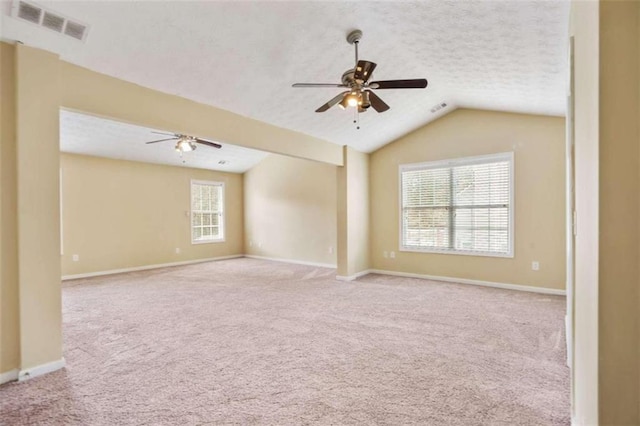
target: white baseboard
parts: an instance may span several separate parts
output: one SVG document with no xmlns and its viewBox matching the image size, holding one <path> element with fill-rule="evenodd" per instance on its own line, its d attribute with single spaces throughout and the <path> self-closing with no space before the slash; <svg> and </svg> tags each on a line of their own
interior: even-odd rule
<svg viewBox="0 0 640 426">
<path fill-rule="evenodd" d="M 304 261 L 290 259 L 276 258 L 255 255 L 245 254 L 244 257 L 257 259 L 274 261 L 287 263 L 298 264 L 302 265 L 320 267 L 333 269 L 337 268 L 335 264 L 320 263 L 316 262 Z"/>
<path fill-rule="evenodd" d="M 62 280 L 69 280 L 116 274 L 154 269 L 176 266 L 179 266 L 214 261 L 245 257 L 240 254 L 238 255 L 233 255 L 210 258 L 192 260 L 159 264 L 148 265 L 135 267 L 102 271 L 70 275 L 66 275 L 61 277 Z"/>
<path fill-rule="evenodd" d="M 17 369 L 13 369 L 3 373 L 0 373 L 0 385 L 9 382 L 18 380 L 19 374 L 19 370 Z"/>
<path fill-rule="evenodd" d="M 55 361 L 29 368 L 20 370 L 18 376 L 18 381 L 24 381 L 30 379 L 49 373 L 56 371 L 65 367 L 65 359 L 61 358 L 60 360 Z"/>
<path fill-rule="evenodd" d="M 356 279 L 369 274 L 373 271 L 368 269 L 367 270 L 361 271 L 357 273 L 350 276 L 344 276 L 336 275 L 336 280 L 341 281 L 351 281 L 356 280 Z"/>
<path fill-rule="evenodd" d="M 493 282 L 477 280 L 429 275 L 382 270 L 373 269 L 368 272 L 379 274 L 404 277 L 426 279 L 436 281 L 450 282 L 454 283 L 475 285 L 528 292 L 566 296 L 566 290 L 521 285 L 514 284 Z"/>
</svg>

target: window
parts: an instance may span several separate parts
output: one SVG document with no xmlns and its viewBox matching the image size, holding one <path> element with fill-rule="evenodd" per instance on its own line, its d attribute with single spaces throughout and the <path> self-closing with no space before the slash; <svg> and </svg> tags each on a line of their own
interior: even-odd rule
<svg viewBox="0 0 640 426">
<path fill-rule="evenodd" d="M 191 223 L 192 243 L 194 244 L 224 241 L 224 184 L 219 182 L 201 181 L 191 180 Z"/>
<path fill-rule="evenodd" d="M 447 253 L 513 257 L 513 152 L 493 155 L 400 166 L 401 196 L 401 238 L 400 251 L 442 252 Z"/>
</svg>

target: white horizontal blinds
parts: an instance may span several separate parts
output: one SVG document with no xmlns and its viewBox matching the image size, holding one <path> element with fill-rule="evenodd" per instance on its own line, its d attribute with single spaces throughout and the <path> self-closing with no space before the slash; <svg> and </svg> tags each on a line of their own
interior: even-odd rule
<svg viewBox="0 0 640 426">
<path fill-rule="evenodd" d="M 451 201 L 450 174 L 450 168 L 441 168 L 439 169 L 431 169 L 406 171 L 402 173 L 403 221 L 403 245 L 410 247 L 440 249 L 446 249 L 450 247 L 450 222 L 449 213 Z"/>
<path fill-rule="evenodd" d="M 191 188 L 192 232 L 192 240 L 196 242 L 212 240 L 218 240 L 223 238 L 223 228 L 222 224 L 223 216 L 223 189 L 221 184 L 211 183 L 192 182 Z"/>
<path fill-rule="evenodd" d="M 511 206 L 512 192 L 511 183 L 512 165 L 511 154 L 501 154 L 496 156 L 472 158 L 450 161 L 407 166 L 401 170 L 402 200 L 402 248 L 430 251 L 481 253 L 486 254 L 507 255 L 511 253 Z"/>
<path fill-rule="evenodd" d="M 509 244 L 510 214 L 510 161 L 501 161 L 489 163 L 452 167 L 453 190 L 454 246 L 454 250 L 501 254 L 507 254 L 510 250 Z"/>
</svg>

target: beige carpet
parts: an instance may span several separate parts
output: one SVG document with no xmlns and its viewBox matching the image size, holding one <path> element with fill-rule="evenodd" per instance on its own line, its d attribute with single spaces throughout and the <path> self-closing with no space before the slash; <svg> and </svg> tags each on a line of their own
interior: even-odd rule
<svg viewBox="0 0 640 426">
<path fill-rule="evenodd" d="M 21 383 L 0 386 L 0 422 L 4 425 L 54 425 L 331 424 L 526 425 L 569 424 L 569 373 L 565 363 L 565 347 L 563 331 L 564 297 L 374 275 L 349 283 L 334 281 L 334 270 L 249 259 L 239 259 L 67 282 L 63 291 L 63 308 L 66 369 Z"/>
</svg>

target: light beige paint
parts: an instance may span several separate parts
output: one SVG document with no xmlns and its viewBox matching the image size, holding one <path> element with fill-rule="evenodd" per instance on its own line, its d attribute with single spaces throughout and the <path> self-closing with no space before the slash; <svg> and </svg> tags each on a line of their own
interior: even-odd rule
<svg viewBox="0 0 640 426">
<path fill-rule="evenodd" d="M 198 103 L 182 98 L 152 90 L 61 61 L 60 83 L 64 89 L 62 93 L 62 105 L 68 108 L 144 126 L 189 134 L 260 150 L 324 162 L 336 165 L 342 165 L 342 154 L 340 146 L 303 134 L 238 115 L 228 111 Z"/>
<path fill-rule="evenodd" d="M 640 2 L 583 2 L 577 1 L 572 4 L 571 30 L 575 40 L 575 122 L 576 204 L 577 219 L 576 262 L 574 396 L 574 424 L 600 424 L 605 425 L 640 424 L 640 324 L 640 270 L 640 226 L 640 131 L 638 123 L 640 116 Z"/>
<path fill-rule="evenodd" d="M 277 155 L 270 155 L 244 175 L 245 240 L 244 245 L 246 254 L 276 258 L 336 265 L 336 167 L 327 164 Z"/>
<path fill-rule="evenodd" d="M 369 169 L 370 156 L 345 146 L 343 155 L 344 161 L 344 166 L 338 168 L 337 192 L 338 196 L 337 221 L 338 227 L 338 276 L 351 277 L 370 268 L 370 261 L 369 248 L 371 231 L 369 217 L 370 208 Z"/>
<path fill-rule="evenodd" d="M 20 368 L 26 369 L 41 364 L 59 360 L 62 354 L 60 282 L 61 271 L 60 252 L 59 185 L 59 127 L 58 112 L 61 107 L 136 124 L 188 133 L 254 148 L 338 165 L 342 163 L 342 151 L 340 147 L 315 138 L 263 123 L 225 111 L 145 88 L 84 69 L 60 60 L 55 55 L 19 44 L 16 56 L 16 128 L 17 134 L 16 171 L 17 205 L 19 295 L 18 308 L 10 301 L 15 310 L 19 310 Z M 15 353 L 15 348 L 8 346 L 7 352 Z M 9 261 L 7 254 L 3 253 L 3 262 Z M 11 308 L 3 308 L 3 312 L 10 312 Z"/>
<path fill-rule="evenodd" d="M 19 324 L 18 291 L 17 243 L 16 170 L 15 97 L 15 47 L 0 42 L 0 374 L 15 369 L 19 367 Z"/>
<path fill-rule="evenodd" d="M 640 318 L 638 303 L 640 284 L 639 256 L 640 186 L 640 134 L 638 124 L 640 116 L 639 30 L 640 2 L 602 1 L 600 5 L 599 128 L 599 289 L 599 424 L 640 424 L 639 364 L 640 360 L 638 322 Z"/>
<path fill-rule="evenodd" d="M 575 151 L 575 205 L 578 230 L 575 240 L 574 360 L 572 373 L 574 406 L 573 413 L 575 423 L 579 425 L 598 425 L 598 266 L 598 246 L 599 242 L 598 227 L 598 192 L 599 182 L 598 169 L 599 121 L 598 90 L 599 68 L 599 6 L 597 2 L 573 1 L 571 13 L 571 32 L 574 37 L 574 127 Z"/>
<path fill-rule="evenodd" d="M 62 276 L 159 264 L 243 254 L 243 236 L 242 175 L 206 170 L 126 161 L 62 153 L 61 157 L 62 179 L 63 236 Z M 224 182 L 225 186 L 225 242 L 192 244 L 190 229 L 190 179 Z M 72 261 L 72 254 L 79 254 L 79 262 Z M 180 254 L 176 254 L 176 248 L 180 248 Z"/>
<path fill-rule="evenodd" d="M 59 61 L 57 56 L 19 44 L 16 47 L 16 96 L 17 166 L 18 254 L 21 368 L 26 369 L 62 358 L 60 260 L 59 169 L 59 92 L 58 79 Z"/>
<path fill-rule="evenodd" d="M 474 110 L 456 110 L 450 114 L 382 148 L 371 155 L 371 225 L 372 233 L 371 256 L 373 268 L 394 271 L 559 289 L 564 289 L 565 285 L 565 140 L 564 118 L 559 118 Z M 497 153 L 510 151 L 515 152 L 515 258 L 506 258 L 408 252 L 399 252 L 399 164 L 414 163 Z M 383 257 L 383 251 L 395 251 L 395 259 Z M 540 271 L 532 271 L 531 264 L 534 260 L 540 262 Z"/>
</svg>

